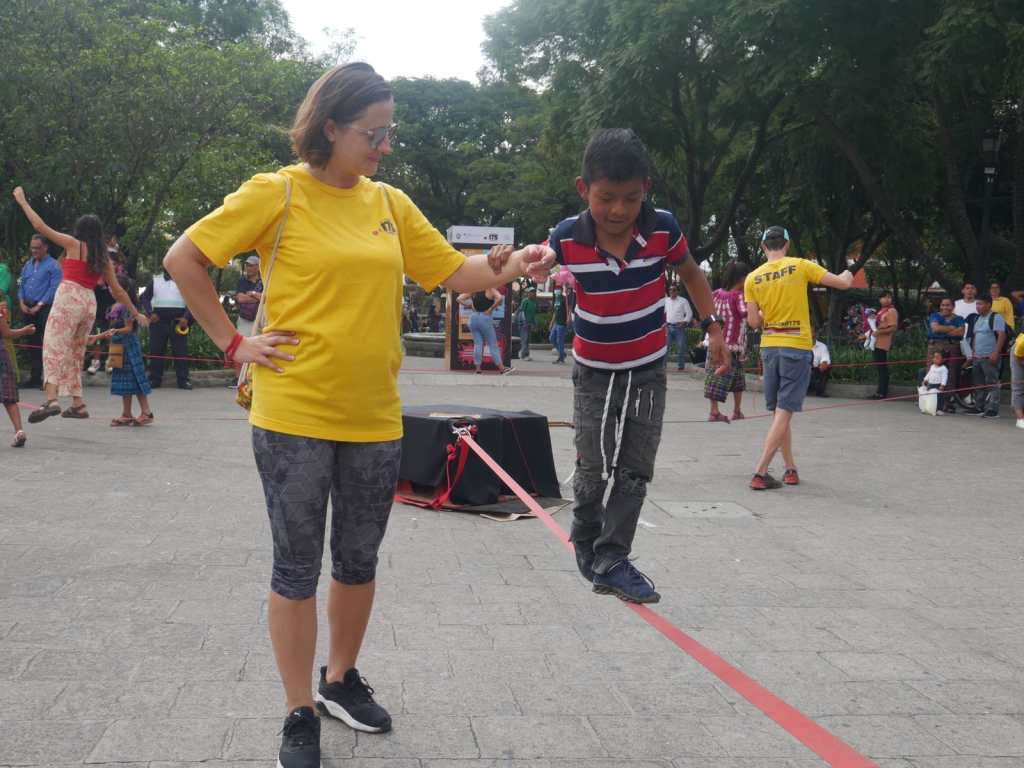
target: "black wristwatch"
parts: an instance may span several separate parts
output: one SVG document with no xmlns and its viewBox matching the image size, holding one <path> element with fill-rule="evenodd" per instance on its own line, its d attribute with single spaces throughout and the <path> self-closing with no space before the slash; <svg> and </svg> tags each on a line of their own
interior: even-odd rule
<svg viewBox="0 0 1024 768">
<path fill-rule="evenodd" d="M 700 327 L 702 332 L 706 333 L 711 324 L 717 323 L 721 328 L 723 324 L 720 317 L 713 313 L 703 318 L 701 322 Z"/>
</svg>

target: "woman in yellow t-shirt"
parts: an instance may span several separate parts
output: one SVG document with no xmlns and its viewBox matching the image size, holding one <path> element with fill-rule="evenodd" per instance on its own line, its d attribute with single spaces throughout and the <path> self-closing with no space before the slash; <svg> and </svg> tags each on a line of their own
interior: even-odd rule
<svg viewBox="0 0 1024 768">
<path fill-rule="evenodd" d="M 441 283 L 458 292 L 477 291 L 507 283 L 524 274 L 543 280 L 552 266 L 544 248 L 532 246 L 513 252 L 509 246 L 467 258 L 452 248 L 402 191 L 369 180 L 392 149 L 394 104 L 390 86 L 366 63 L 333 67 L 312 85 L 297 113 L 291 136 L 300 164 L 254 177 L 225 198 L 224 205 L 189 228 L 163 260 L 194 316 L 231 362 L 255 362 L 251 417 L 254 453 L 264 488 L 274 547 L 268 622 L 286 697 L 287 710 L 279 766 L 319 765 L 319 721 L 313 706 L 363 732 L 387 732 L 392 722 L 355 666 L 373 603 L 377 557 L 398 480 L 402 430 L 398 385 L 403 275 L 408 274 L 429 292 Z M 206 270 L 211 263 L 221 267 L 240 252 L 258 252 L 265 286 L 266 322 L 261 334 L 242 338 L 224 312 Z M 311 689 L 317 623 L 315 602 L 329 496 L 332 502 L 332 578 L 328 595 L 329 651 L 315 697 Z M 282 233 L 270 279 L 265 272 L 279 229 Z"/>
</svg>

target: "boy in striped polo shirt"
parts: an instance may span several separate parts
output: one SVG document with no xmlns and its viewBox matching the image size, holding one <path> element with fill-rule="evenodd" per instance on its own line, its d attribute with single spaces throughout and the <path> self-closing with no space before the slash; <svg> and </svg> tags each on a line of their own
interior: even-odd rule
<svg viewBox="0 0 1024 768">
<path fill-rule="evenodd" d="M 653 603 L 661 599 L 650 580 L 630 563 L 629 555 L 647 485 L 653 474 L 665 406 L 667 339 L 665 312 L 666 269 L 676 269 L 703 319 L 702 328 L 710 335 L 710 355 L 722 370 L 728 363 L 720 323 L 716 317 L 709 283 L 689 252 L 686 239 L 672 213 L 654 208 L 645 198 L 651 185 L 649 159 L 642 141 L 629 129 L 599 130 L 588 142 L 576 188 L 588 209 L 558 224 L 548 241 L 557 258 L 576 278 L 573 356 L 575 442 L 578 454 L 574 485 L 575 499 L 572 538 L 580 571 L 593 585 L 594 593 L 612 594 L 630 602 Z M 609 478 L 613 480 L 610 496 L 604 501 Z"/>
</svg>

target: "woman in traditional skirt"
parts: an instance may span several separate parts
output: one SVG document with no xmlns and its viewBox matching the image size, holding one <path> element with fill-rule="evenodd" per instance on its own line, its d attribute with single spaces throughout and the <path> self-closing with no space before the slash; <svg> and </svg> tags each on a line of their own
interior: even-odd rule
<svg viewBox="0 0 1024 768">
<path fill-rule="evenodd" d="M 17 372 L 11 356 L 8 351 L 6 343 L 0 345 L 0 401 L 6 410 L 15 430 L 15 437 L 11 447 L 23 447 L 27 439 L 23 430 L 18 403 L 19 399 L 17 383 Z M 0 341 L 7 342 L 23 336 L 30 335 L 35 332 L 35 325 L 29 325 L 16 330 L 10 328 L 8 321 L 8 314 L 6 302 L 0 297 Z"/>
<path fill-rule="evenodd" d="M 62 262 L 63 280 L 59 286 L 47 320 L 43 346 L 44 387 L 47 401 L 28 416 L 29 423 L 35 423 L 59 414 L 66 418 L 89 418 L 82 396 L 82 372 L 88 335 L 95 321 L 96 305 L 94 290 L 101 280 L 105 280 L 115 298 L 130 310 L 138 323 L 148 327 L 148 319 L 135 308 L 130 298 L 117 281 L 104 241 L 101 222 L 94 214 L 78 217 L 71 236 L 55 230 L 48 226 L 27 202 L 21 186 L 14 188 L 13 196 L 36 231 L 63 249 Z M 57 398 L 61 395 L 70 395 L 73 405 L 62 412 Z"/>
<path fill-rule="evenodd" d="M 152 423 L 154 417 L 147 397 L 152 391 L 146 371 L 141 346 L 136 333 L 131 313 L 124 305 L 117 303 L 108 312 L 106 317 L 113 332 L 111 344 L 121 344 L 123 348 L 123 360 L 121 366 L 112 370 L 110 390 L 112 395 L 121 395 L 123 403 L 122 415 L 112 420 L 111 426 L 143 426 Z M 117 278 L 121 287 L 129 296 L 132 292 L 130 279 L 124 274 Z M 140 415 L 137 419 L 132 416 L 132 399 L 134 395 L 140 402 Z"/>
</svg>

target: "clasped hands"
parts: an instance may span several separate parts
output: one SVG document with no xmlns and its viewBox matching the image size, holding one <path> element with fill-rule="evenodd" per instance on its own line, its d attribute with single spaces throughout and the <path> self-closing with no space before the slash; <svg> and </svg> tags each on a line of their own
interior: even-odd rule
<svg viewBox="0 0 1024 768">
<path fill-rule="evenodd" d="M 556 255 L 552 249 L 543 245 L 532 244 L 515 251 L 511 245 L 492 246 L 488 255 L 488 263 L 496 275 L 501 273 L 511 260 L 517 272 L 528 277 L 535 282 L 541 282 L 547 279 L 556 261 Z"/>
</svg>

